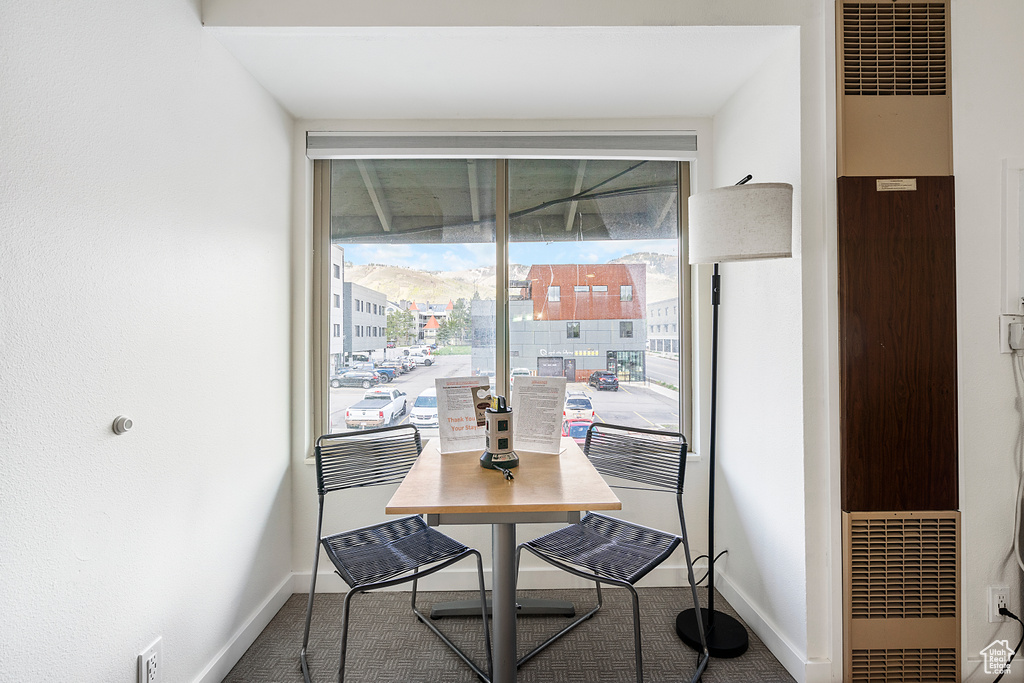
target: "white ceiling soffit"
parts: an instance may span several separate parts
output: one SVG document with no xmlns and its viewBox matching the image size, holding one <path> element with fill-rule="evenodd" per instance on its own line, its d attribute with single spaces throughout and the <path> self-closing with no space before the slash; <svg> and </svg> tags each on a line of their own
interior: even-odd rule
<svg viewBox="0 0 1024 683">
<path fill-rule="evenodd" d="M 796 29 L 789 26 L 619 26 L 613 27 L 350 27 L 329 28 L 215 27 L 207 28 L 292 115 L 300 119 L 621 119 L 712 116 Z"/>
</svg>

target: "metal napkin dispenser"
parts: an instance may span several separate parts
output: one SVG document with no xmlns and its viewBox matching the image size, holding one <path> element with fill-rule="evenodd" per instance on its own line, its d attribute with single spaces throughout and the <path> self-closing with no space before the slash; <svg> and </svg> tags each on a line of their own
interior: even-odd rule
<svg viewBox="0 0 1024 683">
<path fill-rule="evenodd" d="M 490 407 L 485 412 L 486 437 L 485 450 L 480 459 L 481 467 L 495 469 L 507 470 L 517 467 L 519 463 L 519 459 L 513 449 L 513 412 L 507 405 L 505 397 L 501 396 L 494 396 Z"/>
</svg>

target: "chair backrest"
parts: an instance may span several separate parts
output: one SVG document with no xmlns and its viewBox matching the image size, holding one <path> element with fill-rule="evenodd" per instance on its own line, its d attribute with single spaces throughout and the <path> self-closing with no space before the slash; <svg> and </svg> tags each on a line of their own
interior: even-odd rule
<svg viewBox="0 0 1024 683">
<path fill-rule="evenodd" d="M 321 496 L 332 491 L 350 488 L 382 485 L 400 482 L 411 467 L 422 450 L 420 434 L 414 425 L 399 425 L 377 429 L 324 435 L 316 440 L 315 453 L 318 492 Z"/>
<path fill-rule="evenodd" d="M 672 491 L 681 496 L 683 489 L 687 444 L 686 438 L 680 433 L 623 426 L 606 423 L 595 423 L 588 429 L 584 451 L 593 465 L 602 475 L 617 477 L 660 490 Z"/>
</svg>

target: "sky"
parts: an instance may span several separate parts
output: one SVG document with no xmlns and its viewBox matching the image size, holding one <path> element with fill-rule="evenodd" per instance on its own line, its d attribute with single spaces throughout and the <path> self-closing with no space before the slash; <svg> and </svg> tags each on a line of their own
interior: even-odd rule
<svg viewBox="0 0 1024 683">
<path fill-rule="evenodd" d="M 345 261 L 358 265 L 373 263 L 403 266 L 420 270 L 441 271 L 458 270 L 495 265 L 495 247 L 493 243 L 473 243 L 466 244 L 341 244 L 345 251 Z M 634 240 L 636 241 L 532 242 L 511 243 L 509 261 L 520 264 L 606 263 L 621 256 L 642 252 L 676 254 L 676 240 Z"/>
</svg>

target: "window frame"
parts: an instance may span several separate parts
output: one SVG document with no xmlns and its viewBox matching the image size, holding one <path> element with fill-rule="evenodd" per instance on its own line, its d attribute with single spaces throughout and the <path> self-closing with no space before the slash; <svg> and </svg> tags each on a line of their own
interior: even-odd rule
<svg viewBox="0 0 1024 683">
<path fill-rule="evenodd" d="M 312 155 L 307 144 L 307 155 L 312 166 L 312 258 L 310 262 L 312 311 L 311 338 L 308 345 L 310 356 L 310 438 L 307 442 L 309 457 L 316 435 L 323 434 L 327 423 L 329 375 L 331 280 L 337 271 L 332 267 L 330 233 L 330 159 L 372 159 L 387 155 L 389 150 L 356 147 L 346 151 L 324 150 Z M 686 232 L 687 203 L 691 192 L 692 163 L 696 160 L 695 150 L 661 150 L 648 153 L 592 150 L 583 153 L 578 148 L 571 151 L 572 158 L 632 158 L 677 162 L 677 216 L 678 300 L 682 309 L 679 319 L 682 327 L 678 340 L 681 345 L 679 356 L 679 379 L 680 431 L 689 437 L 692 450 L 701 439 L 696 420 L 698 387 L 694 383 L 694 350 L 699 342 L 694 333 L 694 314 L 690 300 L 697 288 L 695 277 L 697 269 L 688 263 Z M 526 150 L 510 146 L 501 158 L 496 158 L 494 149 L 485 153 L 458 151 L 453 155 L 462 158 L 492 159 L 496 164 L 496 186 L 506 188 L 506 192 L 497 192 L 495 224 L 496 282 L 508 282 L 508 159 L 513 158 L 549 158 L 561 156 L 554 144 L 551 148 Z M 495 362 L 500 391 L 508 392 L 507 379 L 511 361 L 507 296 L 496 296 Z M 431 153 L 418 150 L 398 152 L 404 158 L 453 158 L 451 151 Z M 561 291 L 556 291 L 554 300 L 549 287 L 546 299 L 559 303 Z"/>
</svg>

